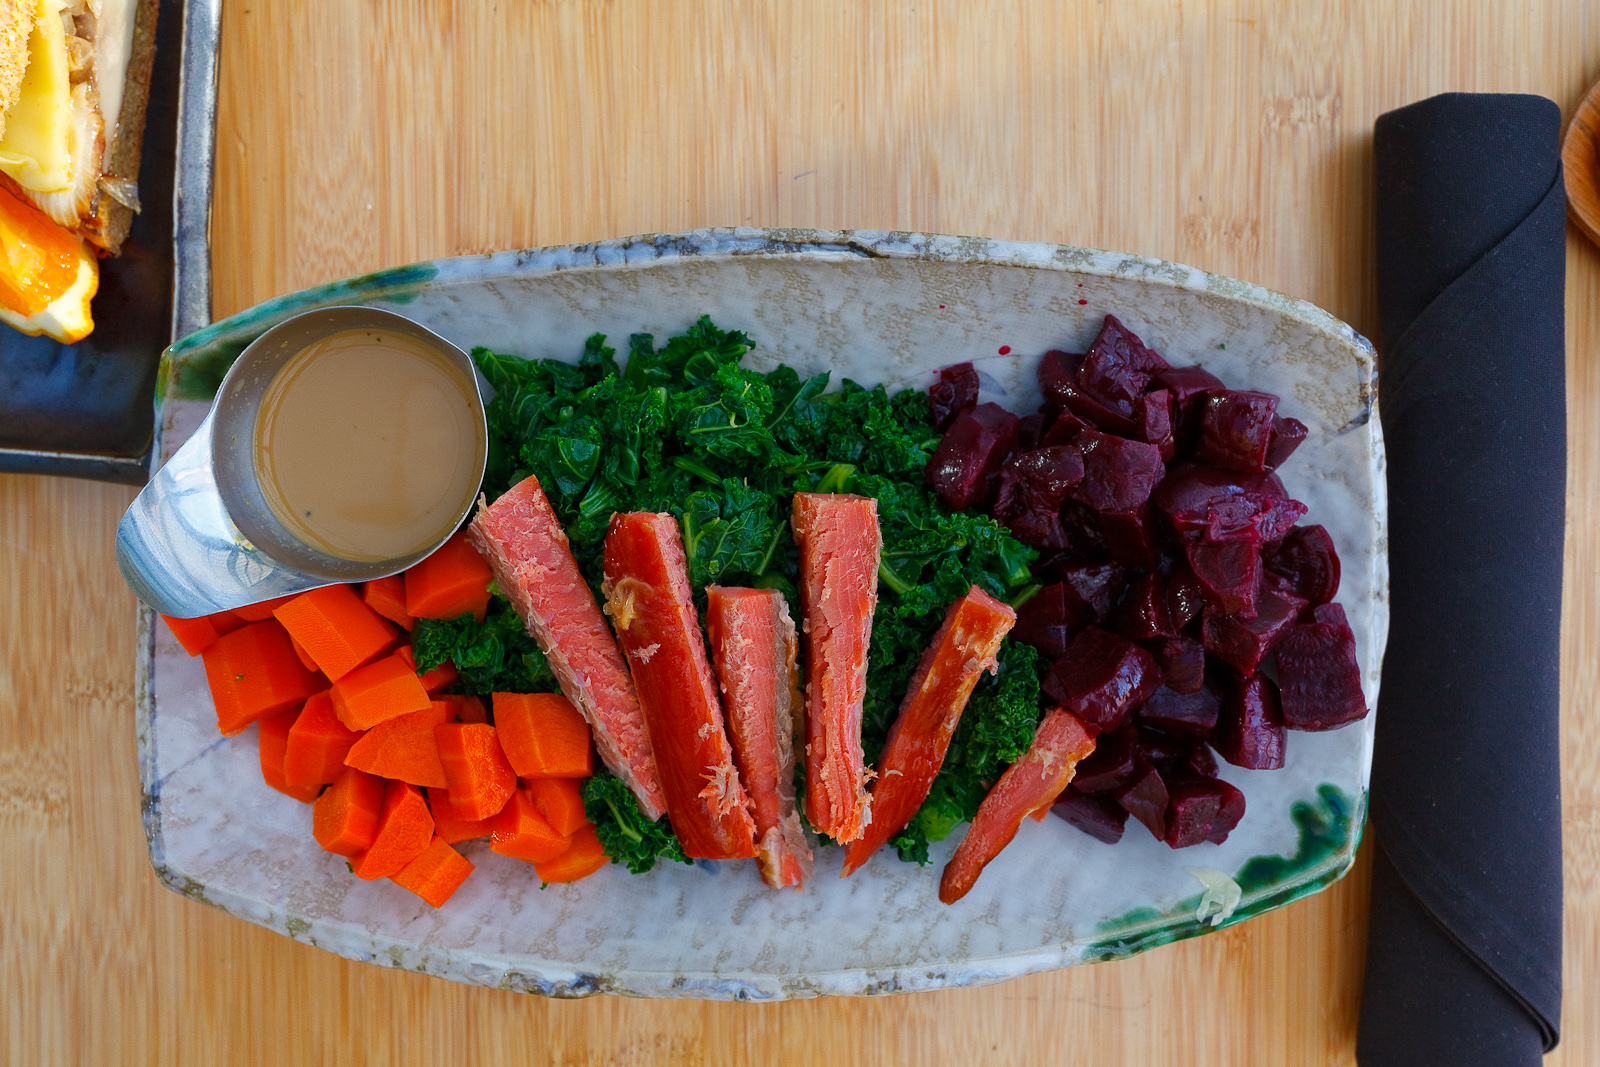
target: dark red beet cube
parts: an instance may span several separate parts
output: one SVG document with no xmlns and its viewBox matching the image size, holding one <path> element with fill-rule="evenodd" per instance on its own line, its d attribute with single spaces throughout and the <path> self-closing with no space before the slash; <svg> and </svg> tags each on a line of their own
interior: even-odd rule
<svg viewBox="0 0 1600 1067">
<path fill-rule="evenodd" d="M 1069 784 L 1053 806 L 1053 812 L 1087 834 L 1107 844 L 1116 844 L 1123 835 L 1128 812 L 1109 795 L 1083 793 Z"/>
<path fill-rule="evenodd" d="M 1097 738 L 1096 748 L 1077 765 L 1072 782 L 1073 786 L 1085 793 L 1106 792 L 1130 783 L 1143 770 L 1139 760 L 1138 732 L 1131 724 L 1113 731 L 1102 734 Z"/>
<path fill-rule="evenodd" d="M 958 414 L 943 437 L 926 469 L 926 482 L 953 511 L 986 504 L 992 496 L 992 481 L 1015 446 L 1018 418 L 995 403 L 986 403 Z"/>
<path fill-rule="evenodd" d="M 1256 615 L 1252 618 L 1223 614 L 1216 605 L 1208 605 L 1203 616 L 1202 632 L 1205 651 L 1230 664 L 1246 676 L 1254 673 L 1288 627 L 1292 625 L 1306 605 L 1305 600 L 1264 586 L 1258 593 Z"/>
<path fill-rule="evenodd" d="M 1194 619 L 1200 615 L 1205 605 L 1204 590 L 1192 569 L 1183 561 L 1172 566 L 1168 579 L 1168 599 L 1169 613 L 1175 628 L 1181 631 Z"/>
<path fill-rule="evenodd" d="M 1106 619 L 1123 596 L 1133 577 L 1132 573 L 1121 564 L 1100 562 L 1074 565 L 1061 570 L 1060 579 L 1073 589 L 1079 598 L 1093 609 L 1097 619 Z"/>
<path fill-rule="evenodd" d="M 1249 769 L 1277 769 L 1283 766 L 1286 744 L 1286 735 L 1277 686 L 1263 674 L 1257 673 L 1230 686 L 1224 699 L 1217 727 L 1212 736 L 1211 745 L 1222 758 L 1235 765 Z"/>
<path fill-rule="evenodd" d="M 1346 624 L 1327 622 L 1290 625 L 1277 644 L 1277 662 L 1283 717 L 1289 728 L 1314 731 L 1333 729 L 1364 718 L 1368 713 L 1362 689 L 1353 633 Z"/>
<path fill-rule="evenodd" d="M 1316 606 L 1312 609 L 1312 621 L 1349 628 L 1349 624 L 1343 608 L 1339 604 L 1330 603 Z"/>
<path fill-rule="evenodd" d="M 1094 609 L 1082 599 L 1072 587 L 1061 582 L 1045 586 L 1018 609 L 1018 617 L 1011 635 L 1013 639 L 1036 648 L 1045 657 L 1052 660 L 1064 653 L 1071 640 L 1097 619 Z"/>
<path fill-rule="evenodd" d="M 1160 773 L 1155 767 L 1148 765 L 1140 777 L 1112 793 L 1117 802 L 1131 815 L 1145 825 L 1158 840 L 1164 840 L 1166 835 L 1165 819 L 1169 796 L 1168 791 Z"/>
<path fill-rule="evenodd" d="M 1254 473 L 1265 470 L 1267 450 L 1270 443 L 1278 398 L 1273 394 L 1251 391 L 1224 390 L 1209 393 L 1202 404 L 1199 435 L 1194 456 L 1200 462 L 1231 470 Z"/>
<path fill-rule="evenodd" d="M 1218 766 L 1214 755 L 1208 745 L 1201 742 L 1191 749 L 1185 759 L 1179 766 L 1179 770 L 1213 778 L 1217 772 Z"/>
<path fill-rule="evenodd" d="M 1087 429 L 1079 434 L 1076 442 L 1084 458 L 1084 476 L 1072 495 L 1077 499 L 1099 512 L 1133 511 L 1143 505 L 1166 472 L 1158 449 L 1153 445 Z"/>
<path fill-rule="evenodd" d="M 1120 434 L 1132 434 L 1136 428 L 1132 419 L 1125 414 L 1112 409 L 1084 392 L 1077 383 L 1077 372 L 1086 356 L 1053 350 L 1044 354 L 1037 371 L 1041 392 L 1048 402 L 1103 430 Z"/>
<path fill-rule="evenodd" d="M 1188 847 L 1207 841 L 1213 832 L 1215 821 L 1223 805 L 1226 796 L 1220 782 L 1204 778 L 1188 778 L 1171 786 L 1167 813 L 1165 842 L 1173 849 Z"/>
<path fill-rule="evenodd" d="M 1225 614 L 1249 618 L 1254 617 L 1261 574 L 1260 545 L 1247 537 L 1219 541 L 1192 541 L 1185 544 L 1188 561 L 1210 606 L 1214 606 Z"/>
<path fill-rule="evenodd" d="M 1161 683 L 1159 670 L 1151 653 L 1118 635 L 1092 625 L 1077 636 L 1064 654 L 1053 662 L 1050 675 L 1065 698 L 1064 705 L 1081 719 L 1102 732 L 1115 729 L 1123 723 L 1133 708 L 1144 702 Z"/>
<path fill-rule="evenodd" d="M 1141 642 L 1177 636 L 1168 612 L 1165 582 L 1160 573 L 1150 573 L 1135 579 L 1127 594 L 1115 612 L 1115 630 L 1131 640 Z"/>
<path fill-rule="evenodd" d="M 1162 642 L 1156 647 L 1155 655 L 1167 687 L 1180 694 L 1195 694 L 1203 687 L 1205 678 L 1205 657 L 1202 643 L 1191 638 L 1177 637 Z"/>
<path fill-rule="evenodd" d="M 1107 315 L 1100 334 L 1078 368 L 1075 381 L 1084 393 L 1125 417 L 1135 416 L 1134 403 L 1145 391 L 1151 379 L 1151 372 L 1169 366 L 1164 359 L 1144 346 L 1140 339 L 1113 316 Z"/>
<path fill-rule="evenodd" d="M 1100 525 L 1113 560 L 1136 569 L 1153 571 L 1159 567 L 1161 560 L 1161 539 L 1157 516 L 1153 508 L 1147 503 L 1132 511 L 1107 511 L 1099 513 Z"/>
<path fill-rule="evenodd" d="M 1274 417 L 1265 465 L 1269 468 L 1277 468 L 1285 462 L 1307 437 L 1308 428 L 1296 418 Z"/>
<path fill-rule="evenodd" d="M 1186 738 L 1203 740 L 1211 735 L 1218 721 L 1220 702 L 1210 689 L 1202 685 L 1199 690 L 1191 693 L 1179 693 L 1166 686 L 1157 689 L 1135 715 L 1141 724 L 1157 728 L 1171 735 L 1180 735 Z"/>
<path fill-rule="evenodd" d="M 1040 446 L 1065 445 L 1073 444 L 1081 431 L 1095 428 L 1093 425 L 1069 411 L 1063 411 L 1050 425 L 1041 439 Z"/>
<path fill-rule="evenodd" d="M 1024 543 L 1041 548 L 1064 548 L 1065 539 L 1059 511 L 1069 492 L 1082 478 L 1084 471 L 1083 458 L 1078 449 L 1070 445 L 1059 445 L 1015 454 L 1001 467 L 996 500 L 992 512 L 994 518 L 1006 526 Z"/>
<path fill-rule="evenodd" d="M 1296 526 L 1285 536 L 1265 563 L 1267 572 L 1284 579 L 1282 586 L 1314 606 L 1329 603 L 1337 593 L 1341 574 L 1340 562 L 1330 535 L 1321 525 Z"/>
<path fill-rule="evenodd" d="M 1224 798 L 1220 809 L 1213 822 L 1213 829 L 1207 840 L 1215 844 L 1222 844 L 1244 816 L 1246 804 L 1244 794 L 1229 783 L 1216 779 L 1224 792 Z"/>
<path fill-rule="evenodd" d="M 1192 738 L 1167 733 L 1145 724 L 1136 722 L 1139 752 L 1144 761 L 1159 768 L 1168 782 L 1172 780 L 1171 772 L 1186 759 L 1194 743 Z"/>
<path fill-rule="evenodd" d="M 1172 460 L 1176 451 L 1174 420 L 1174 403 L 1169 392 L 1161 389 L 1143 395 L 1135 401 L 1135 421 L 1138 426 L 1138 435 L 1141 440 L 1156 446 L 1164 462 Z"/>
<path fill-rule="evenodd" d="M 1264 543 L 1283 538 L 1307 510 L 1303 504 L 1289 499 L 1281 481 L 1274 473 L 1245 474 L 1194 463 L 1185 463 L 1173 468 L 1152 494 L 1152 503 L 1169 517 L 1180 535 L 1193 535 L 1216 541 L 1236 536 L 1254 536 Z"/>
<path fill-rule="evenodd" d="M 1153 380 L 1171 395 L 1176 405 L 1177 417 L 1175 432 L 1180 448 L 1191 442 L 1198 427 L 1201 405 L 1207 392 L 1226 390 L 1225 382 L 1198 366 L 1161 368 L 1153 372 Z"/>
<path fill-rule="evenodd" d="M 940 380 L 929 388 L 930 418 L 936 428 L 942 431 L 948 429 L 958 413 L 976 407 L 979 390 L 979 377 L 970 361 L 943 368 L 939 372 Z"/>
<path fill-rule="evenodd" d="M 1041 411 L 1022 417 L 1019 421 L 1016 451 L 1025 452 L 1040 447 L 1041 440 L 1052 421 L 1051 417 Z"/>
</svg>

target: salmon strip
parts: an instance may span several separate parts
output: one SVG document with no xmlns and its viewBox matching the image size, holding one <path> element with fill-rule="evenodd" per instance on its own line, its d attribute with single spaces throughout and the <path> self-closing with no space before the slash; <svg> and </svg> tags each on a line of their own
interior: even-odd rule
<svg viewBox="0 0 1600 1067">
<path fill-rule="evenodd" d="M 609 769 L 628 784 L 647 819 L 658 819 L 668 810 L 644 717 L 628 669 L 590 588 L 581 575 L 564 532 L 536 477 L 528 476 L 489 506 L 482 501 L 466 537 L 491 567 L 495 580 L 544 654 L 563 691 L 590 724 L 600 756 Z"/>
<path fill-rule="evenodd" d="M 605 609 L 615 626 L 618 642 L 627 658 L 656 756 L 671 824 L 688 857 L 710 859 L 753 858 L 755 828 L 748 795 L 740 781 L 692 597 L 685 554 L 677 522 L 671 514 L 638 512 L 613 514 L 603 552 Z"/>
<path fill-rule="evenodd" d="M 792 526 L 800 557 L 803 627 L 808 675 L 806 689 L 806 815 L 815 828 L 841 844 L 857 840 L 871 820 L 861 737 L 868 653 L 882 545 L 875 500 L 847 494 L 796 494 L 793 499 Z"/>
<path fill-rule="evenodd" d="M 1025 817 L 1054 803 L 1073 777 L 1077 763 L 1094 750 L 1095 743 L 1081 720 L 1059 705 L 1048 712 L 1036 731 L 1034 741 L 1023 757 L 1004 771 L 982 802 L 967 833 L 943 871 L 938 898 L 948 906 L 969 893 L 985 866 L 1011 842 Z"/>
<path fill-rule="evenodd" d="M 813 856 L 805 838 L 796 805 L 794 785 L 796 718 L 800 711 L 796 632 L 785 597 L 777 590 L 707 586 L 707 628 L 722 693 L 736 763 L 751 801 L 756 830 L 756 849 L 763 880 L 772 888 L 798 887 L 813 871 Z"/>
<path fill-rule="evenodd" d="M 964 597 L 952 604 L 941 627 L 926 650 L 909 685 L 900 710 L 881 754 L 871 795 L 871 823 L 849 847 L 840 877 L 848 877 L 911 821 L 926 798 L 945 757 L 951 739 L 980 675 L 986 670 L 996 671 L 999 646 L 1016 621 L 1016 611 L 974 585 Z"/>
</svg>

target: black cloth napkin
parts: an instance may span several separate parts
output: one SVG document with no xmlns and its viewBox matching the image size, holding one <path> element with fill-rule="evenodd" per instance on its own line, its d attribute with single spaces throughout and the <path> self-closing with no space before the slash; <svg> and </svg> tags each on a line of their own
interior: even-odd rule
<svg viewBox="0 0 1600 1067">
<path fill-rule="evenodd" d="M 1375 123 L 1377 274 L 1383 345 L 1379 403 L 1388 454 L 1392 624 L 1383 670 L 1370 798 L 1378 845 L 1358 1048 L 1363 1067 L 1536 1064 L 1557 1041 L 1561 998 L 1562 883 L 1558 746 L 1559 642 L 1565 495 L 1564 288 L 1565 200 L 1559 156 L 1560 111 L 1551 101 L 1536 96 L 1444 94 L 1383 115 Z"/>
</svg>

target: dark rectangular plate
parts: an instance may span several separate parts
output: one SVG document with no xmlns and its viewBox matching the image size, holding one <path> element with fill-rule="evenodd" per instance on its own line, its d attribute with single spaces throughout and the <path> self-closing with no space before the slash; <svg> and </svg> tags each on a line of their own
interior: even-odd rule
<svg viewBox="0 0 1600 1067">
<path fill-rule="evenodd" d="M 160 356 L 172 337 L 174 279 L 174 193 L 185 8 L 184 0 L 162 0 L 158 14 L 156 44 L 139 174 L 141 211 L 135 218 L 120 256 L 102 260 L 99 289 L 91 304 L 96 329 L 82 342 L 67 346 L 45 337 L 29 337 L 0 324 L 0 472 L 56 474 L 138 484 L 146 481 L 153 430 L 153 396 Z"/>
</svg>

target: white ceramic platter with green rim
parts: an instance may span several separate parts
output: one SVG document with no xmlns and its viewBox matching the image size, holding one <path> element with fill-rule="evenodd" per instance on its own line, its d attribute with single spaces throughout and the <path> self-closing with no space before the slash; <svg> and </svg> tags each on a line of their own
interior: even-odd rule
<svg viewBox="0 0 1600 1067">
<path fill-rule="evenodd" d="M 815 879 L 800 892 L 765 889 L 751 861 L 661 865 L 644 877 L 610 865 L 583 882 L 542 890 L 529 865 L 491 853 L 482 841 L 462 846 L 478 869 L 441 911 L 387 881 L 361 882 L 311 838 L 311 809 L 269 789 L 259 775 L 254 731 L 220 739 L 202 669 L 146 611 L 139 664 L 138 733 L 146 828 L 154 869 L 169 887 L 237 916 L 345 956 L 471 983 L 567 997 L 599 993 L 748 1000 L 889 992 L 986 983 L 1083 962 L 1115 958 L 1231 924 L 1323 888 L 1350 867 L 1364 818 L 1374 719 L 1324 734 L 1291 733 L 1282 771 L 1221 770 L 1247 796 L 1247 814 L 1226 843 L 1172 851 L 1132 823 L 1122 843 L 1107 847 L 1056 818 L 1028 823 L 962 902 L 948 908 L 937 901 L 938 873 L 963 831 L 935 847 L 930 868 L 901 863 L 886 849 L 851 879 L 839 880 L 839 850 L 821 850 Z M 748 364 L 765 370 L 779 362 L 892 388 L 925 387 L 934 368 L 969 359 L 979 366 L 986 398 L 1025 413 L 1038 405 L 1035 362 L 1049 348 L 1083 351 L 1109 311 L 1175 363 L 1201 363 L 1234 387 L 1271 390 L 1311 433 L 1280 475 L 1333 537 L 1343 560 L 1342 603 L 1356 634 L 1368 706 L 1375 705 L 1388 622 L 1383 462 L 1372 347 L 1348 326 L 1306 302 L 1177 264 L 1080 248 L 909 233 L 789 231 L 735 229 L 447 259 L 373 274 L 273 300 L 187 337 L 167 352 L 158 389 L 159 454 L 167 458 L 198 424 L 224 371 L 247 343 L 286 316 L 318 306 L 357 303 L 394 308 L 457 343 L 527 356 L 575 358 L 589 333 L 673 335 L 703 313 L 756 339 Z"/>
</svg>

